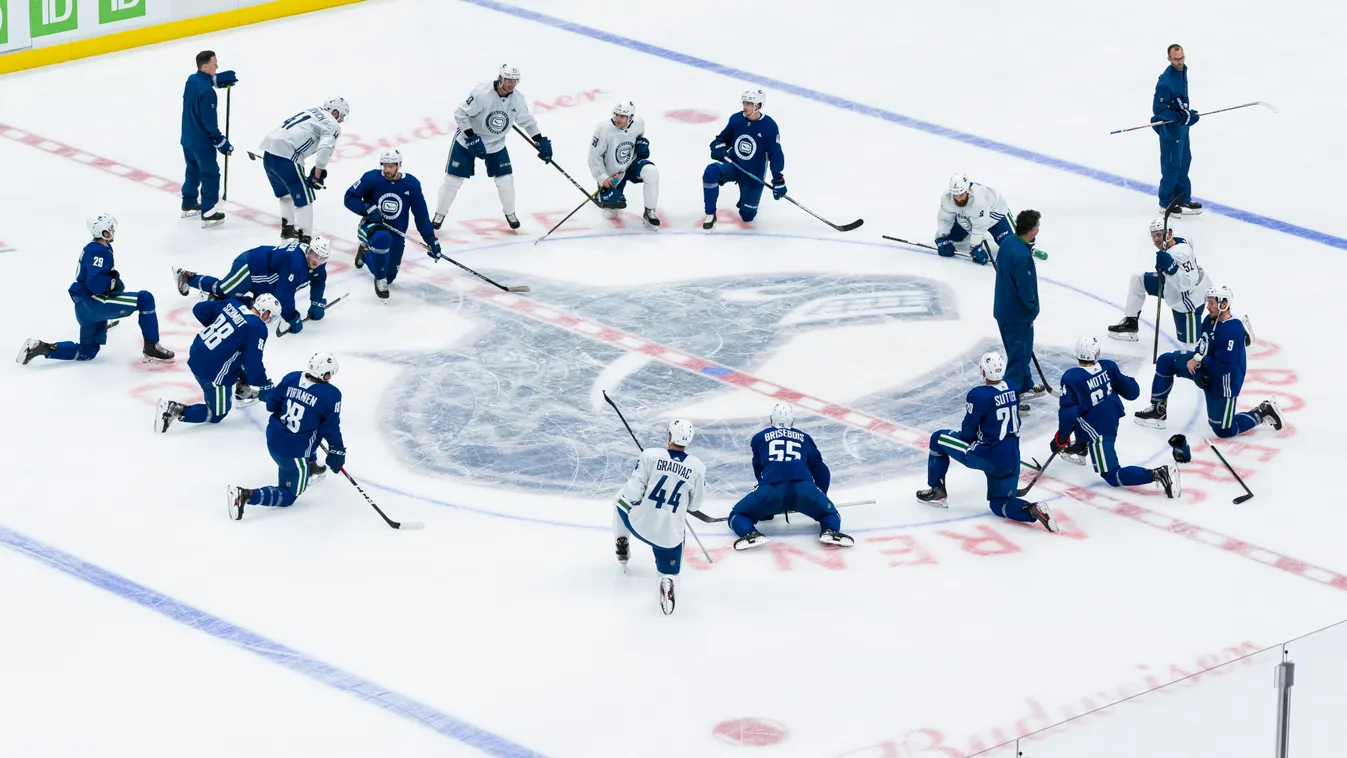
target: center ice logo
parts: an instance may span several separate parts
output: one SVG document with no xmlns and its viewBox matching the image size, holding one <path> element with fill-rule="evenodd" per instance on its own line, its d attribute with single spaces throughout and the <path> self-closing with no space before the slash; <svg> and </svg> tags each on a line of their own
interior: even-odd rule
<svg viewBox="0 0 1347 758">
<path fill-rule="evenodd" d="M 755 140 L 751 137 L 747 135 L 742 135 L 735 141 L 735 152 L 744 161 L 750 160 L 756 153 L 757 146 Z"/>
<path fill-rule="evenodd" d="M 615 157 L 617 162 L 621 165 L 627 164 L 632 160 L 634 153 L 634 142 L 630 141 L 624 141 L 618 145 L 615 151 Z"/>
<path fill-rule="evenodd" d="M 509 116 L 503 111 L 492 111 L 487 117 L 485 121 L 488 130 L 494 134 L 502 134 L 509 127 Z"/>
<path fill-rule="evenodd" d="M 403 206 L 403 202 L 400 196 L 395 193 L 390 192 L 379 197 L 377 205 L 383 217 L 390 220 L 398 218 L 402 214 Z"/>
</svg>

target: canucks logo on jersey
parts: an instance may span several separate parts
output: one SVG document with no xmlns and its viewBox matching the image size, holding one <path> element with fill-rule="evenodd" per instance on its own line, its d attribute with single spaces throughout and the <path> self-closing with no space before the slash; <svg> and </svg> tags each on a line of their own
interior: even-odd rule
<svg viewBox="0 0 1347 758">
<path fill-rule="evenodd" d="M 634 142 L 630 141 L 624 141 L 617 146 L 615 150 L 615 157 L 618 163 L 624 165 L 630 163 L 634 155 Z M 597 143 L 597 137 L 595 142 Z"/>
<path fill-rule="evenodd" d="M 395 192 L 382 194 L 378 199 L 377 204 L 383 217 L 390 220 L 399 218 L 403 211 L 403 202 L 401 197 Z"/>
<path fill-rule="evenodd" d="M 751 159 L 756 154 L 757 148 L 757 143 L 750 135 L 740 135 L 735 143 L 735 152 L 741 159 L 746 161 Z"/>
<path fill-rule="evenodd" d="M 487 128 L 494 134 L 502 134 L 508 127 L 510 119 L 504 111 L 498 110 L 488 114 L 485 120 Z"/>
</svg>

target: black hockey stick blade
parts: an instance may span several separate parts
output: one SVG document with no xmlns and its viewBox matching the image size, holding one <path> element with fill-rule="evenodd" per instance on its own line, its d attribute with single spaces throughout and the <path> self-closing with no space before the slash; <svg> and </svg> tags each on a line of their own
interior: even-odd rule
<svg viewBox="0 0 1347 758">
<path fill-rule="evenodd" d="M 705 523 L 720 523 L 728 521 L 728 517 L 711 517 L 700 511 L 691 511 L 690 515 Z"/>
<path fill-rule="evenodd" d="M 828 224 L 839 231 L 845 232 L 853 230 L 863 225 L 863 219 L 858 219 L 854 221 L 843 225 Z"/>
<path fill-rule="evenodd" d="M 251 151 L 246 151 L 249 159 L 255 161 L 260 159 L 260 156 L 256 154 Z"/>
<path fill-rule="evenodd" d="M 1244 489 L 1245 494 L 1234 498 L 1232 502 L 1235 504 L 1241 504 L 1253 498 L 1252 492 L 1238 474 L 1214 445 L 1209 445 L 1212 451 L 1231 474 L 1239 485 Z"/>
<path fill-rule="evenodd" d="M 276 335 L 278 339 L 291 332 L 288 328 L 282 329 L 282 327 L 288 327 L 288 323 L 282 322 L 276 326 Z M 325 308 L 334 306 L 345 298 L 349 297 L 350 293 L 345 293 L 328 302 Z M 311 320 L 310 316 L 305 316 L 300 322 L 307 322 Z"/>
<path fill-rule="evenodd" d="M 924 249 L 934 251 L 938 249 L 934 246 L 908 240 L 887 235 L 880 235 L 883 239 L 897 242 Z"/>
<path fill-rule="evenodd" d="M 1253 497 L 1253 493 L 1247 493 L 1247 494 L 1239 496 L 1233 499 L 1233 504 L 1241 504 L 1249 500 Z"/>
<path fill-rule="evenodd" d="M 522 293 L 531 292 L 530 287 L 526 285 L 519 285 L 517 286 L 511 286 L 506 289 L 507 292 L 518 293 Z"/>
</svg>

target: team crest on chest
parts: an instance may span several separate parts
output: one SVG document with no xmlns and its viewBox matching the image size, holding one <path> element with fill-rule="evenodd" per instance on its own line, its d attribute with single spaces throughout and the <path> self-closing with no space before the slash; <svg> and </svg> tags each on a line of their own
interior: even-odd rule
<svg viewBox="0 0 1347 758">
<path fill-rule="evenodd" d="M 502 134 L 509 126 L 510 119 L 507 113 L 501 110 L 497 110 L 488 114 L 485 121 L 488 130 L 495 134 Z"/>
<path fill-rule="evenodd" d="M 749 160 L 756 154 L 757 144 L 755 140 L 750 136 L 746 135 L 742 135 L 735 141 L 735 153 L 743 160 Z"/>
</svg>

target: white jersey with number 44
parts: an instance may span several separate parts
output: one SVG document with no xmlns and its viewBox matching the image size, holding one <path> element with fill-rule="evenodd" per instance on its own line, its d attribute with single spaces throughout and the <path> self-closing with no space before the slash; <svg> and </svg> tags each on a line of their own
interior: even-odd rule
<svg viewBox="0 0 1347 758">
<path fill-rule="evenodd" d="M 315 155 L 315 166 L 325 170 L 341 132 L 340 124 L 321 108 L 310 108 L 289 118 L 279 127 L 267 134 L 260 146 L 264 152 L 300 163 L 310 155 Z"/>
<path fill-rule="evenodd" d="M 676 548 L 685 540 L 686 514 L 690 511 L 699 509 L 702 502 L 705 477 L 705 466 L 695 455 L 667 449 L 647 448 L 639 457 L 636 468 L 618 494 L 617 507 L 626 512 L 633 532 L 646 541 L 661 548 Z"/>
</svg>

